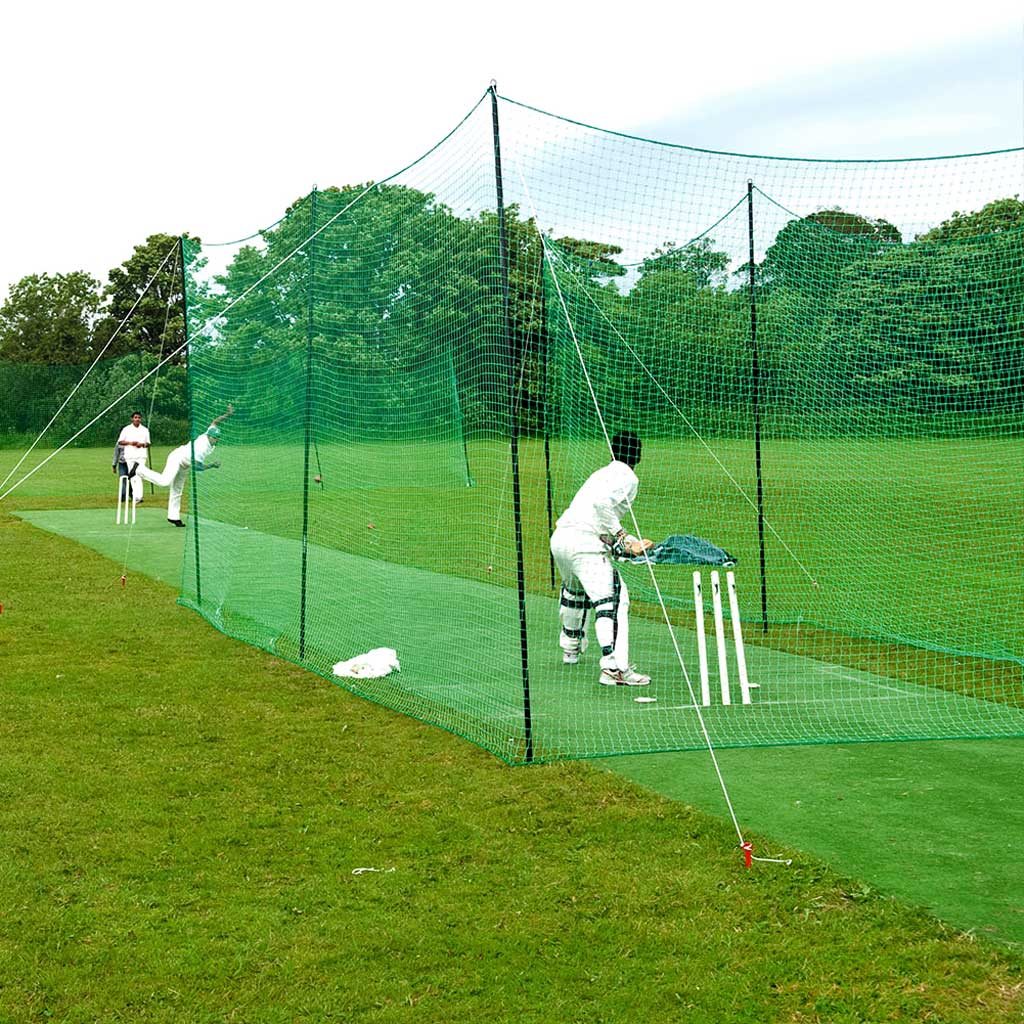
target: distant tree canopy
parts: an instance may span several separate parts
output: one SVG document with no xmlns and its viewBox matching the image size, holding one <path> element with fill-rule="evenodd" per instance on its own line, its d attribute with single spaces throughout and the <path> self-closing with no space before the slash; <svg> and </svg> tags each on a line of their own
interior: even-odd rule
<svg viewBox="0 0 1024 1024">
<path fill-rule="evenodd" d="M 166 365 L 138 387 L 139 381 L 156 368 L 161 348 L 166 356 L 185 340 L 180 266 L 174 260 L 178 239 L 169 235 L 153 235 L 120 268 L 115 268 L 105 289 L 87 273 L 29 275 L 13 285 L 0 311 L 0 395 L 0 437 L 13 444 L 33 438 L 55 417 L 49 436 L 69 439 L 113 403 L 111 411 L 82 433 L 75 443 L 84 445 L 107 444 L 135 407 L 143 410 L 154 437 L 177 441 L 188 433 L 188 401 L 184 365 Z M 84 377 L 85 371 L 99 356 L 102 360 Z M 166 254 L 172 255 L 158 274 L 157 269 Z"/>
<path fill-rule="evenodd" d="M 992 202 L 976 214 L 957 215 L 908 245 L 899 244 L 899 232 L 890 224 L 833 211 L 785 226 L 765 256 L 770 285 L 764 297 L 764 322 L 776 373 L 774 382 L 780 394 L 814 394 L 840 417 L 851 406 L 937 415 L 1008 410 L 1021 396 L 1022 331 L 1024 327 L 1020 268 L 1024 263 L 1024 205 L 1011 199 Z M 822 218 L 845 230 L 843 234 L 820 234 Z"/>
<path fill-rule="evenodd" d="M 98 349 L 111 342 L 107 352 L 111 356 L 140 351 L 166 355 L 180 347 L 185 341 L 184 306 L 178 237 L 161 233 L 149 236 L 143 244 L 135 246 L 133 255 L 111 271 L 104 292 L 104 314 L 95 327 L 94 342 Z M 183 352 L 173 361 L 184 362 Z"/>
<path fill-rule="evenodd" d="M 640 263 L 631 279 L 613 242 L 575 238 L 542 239 L 538 225 L 511 205 L 504 216 L 508 254 L 508 338 L 498 252 L 498 221 L 492 210 L 459 219 L 432 195 L 405 187 L 361 185 L 323 191 L 295 202 L 284 221 L 265 234 L 263 249 L 243 249 L 219 282 L 231 301 L 298 248 L 298 253 L 236 307 L 218 344 L 237 346 L 243 359 L 277 358 L 289 350 L 301 360 L 311 323 L 316 357 L 350 378 L 388 382 L 387 399 L 366 400 L 365 421 L 436 402 L 447 365 L 470 427 L 504 429 L 512 410 L 524 432 L 595 430 L 588 389 L 593 386 L 612 422 L 642 421 L 653 431 L 679 429 L 679 408 L 727 432 L 747 431 L 751 399 L 750 300 L 746 272 L 737 287 L 728 283 L 731 257 L 708 235 L 681 246 L 665 241 Z M 954 409 L 1005 410 L 1017 392 L 1008 347 L 1021 338 L 1020 285 L 1012 270 L 1022 235 L 1012 229 L 1021 204 L 1009 199 L 942 224 L 929 236 L 906 246 L 894 223 L 833 207 L 791 221 L 780 230 L 756 270 L 762 398 L 766 412 L 796 424 L 813 408 L 832 418 L 830 430 L 866 430 L 886 408 L 930 415 Z M 1003 237 L 979 239 L 976 232 L 996 224 Z M 585 379 L 578 364 L 580 351 L 591 374 Z M 311 243 L 303 240 L 331 220 Z"/>
<path fill-rule="evenodd" d="M 956 212 L 950 218 L 926 232 L 917 236 L 917 241 L 934 242 L 945 242 L 963 240 L 996 233 L 1015 231 L 1024 228 L 1024 204 L 1017 195 L 1013 197 L 995 200 L 987 204 L 979 211 L 967 214 Z"/>
<path fill-rule="evenodd" d="M 453 403 L 473 429 L 506 429 L 512 414 L 526 432 L 567 429 L 567 406 L 590 386 L 573 366 L 581 351 L 612 418 L 628 421 L 644 409 L 650 429 L 668 429 L 678 407 L 702 411 L 720 430 L 743 430 L 751 399 L 749 266 L 728 278 L 732 257 L 707 235 L 681 246 L 666 240 L 632 268 L 621 264 L 622 248 L 610 239 L 549 238 L 514 205 L 506 208 L 507 302 L 500 271 L 497 213 L 490 209 L 459 217 L 433 194 L 401 185 L 368 183 L 318 191 L 297 200 L 257 245 L 245 245 L 215 281 L 202 285 L 201 264 L 190 267 L 191 357 L 227 360 L 236 379 L 235 403 L 256 407 L 264 396 L 242 368 L 273 364 L 281 381 L 303 375 L 307 350 L 316 354 L 315 388 L 330 389 L 335 378 L 365 383 L 365 402 L 345 412 L 353 431 L 384 421 L 398 424 L 411 408 L 440 425 Z M 1017 196 L 992 201 L 974 213 L 957 213 L 907 245 L 890 221 L 833 207 L 791 220 L 778 231 L 755 270 L 764 409 L 800 419 L 809 408 L 842 410 L 843 429 L 858 429 L 857 409 L 937 414 L 947 410 L 1006 410 L 1022 398 L 1024 205 Z M 28 276 L 14 286 L 0 311 L 0 362 L 85 363 L 110 340 L 109 354 L 134 353 L 153 363 L 183 342 L 184 303 L 176 237 L 154 233 L 111 273 L 105 289 L 85 273 Z M 281 389 L 289 421 L 301 423 L 304 391 Z"/>
<path fill-rule="evenodd" d="M 706 236 L 680 247 L 669 241 L 655 249 L 651 256 L 642 261 L 639 273 L 641 279 L 648 278 L 653 274 L 661 274 L 671 272 L 686 274 L 691 278 L 695 287 L 704 288 L 723 282 L 731 260 L 727 253 L 714 250 L 714 240 Z"/>
<path fill-rule="evenodd" d="M 167 354 L 184 343 L 184 308 L 177 236 L 160 233 L 149 236 L 122 265 L 111 270 L 106 287 L 83 271 L 52 275 L 40 274 L 28 275 L 12 286 L 0 312 L 0 360 L 55 364 L 87 363 L 103 350 L 105 359 L 131 353 Z M 174 361 L 184 362 L 183 354 Z"/>
<path fill-rule="evenodd" d="M 872 219 L 838 209 L 828 209 L 790 222 L 779 231 L 772 245 L 767 249 L 761 269 L 760 282 L 766 288 L 780 287 L 819 295 L 832 291 L 842 268 L 857 260 L 872 256 L 901 241 L 901 234 L 895 226 L 882 219 Z"/>
<path fill-rule="evenodd" d="M 92 358 L 93 347 L 92 330 L 100 308 L 100 283 L 82 270 L 65 274 L 30 274 L 12 286 L 6 300 L 0 308 L 0 361 L 56 364 L 84 362 Z"/>
</svg>

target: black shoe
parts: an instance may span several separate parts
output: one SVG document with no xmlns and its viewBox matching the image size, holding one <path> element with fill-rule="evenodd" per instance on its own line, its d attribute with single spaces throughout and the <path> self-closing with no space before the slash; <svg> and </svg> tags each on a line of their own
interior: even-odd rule
<svg viewBox="0 0 1024 1024">
<path fill-rule="evenodd" d="M 185 527 L 185 523 L 179 519 L 168 519 L 169 523 L 177 527 Z"/>
</svg>

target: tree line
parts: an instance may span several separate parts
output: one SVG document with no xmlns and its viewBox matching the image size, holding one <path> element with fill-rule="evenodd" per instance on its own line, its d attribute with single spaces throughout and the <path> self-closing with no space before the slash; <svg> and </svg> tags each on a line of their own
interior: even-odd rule
<svg viewBox="0 0 1024 1024">
<path fill-rule="evenodd" d="M 74 394 L 47 434 L 52 444 L 64 442 L 185 342 L 184 295 L 177 236 L 159 233 L 150 236 L 121 264 L 110 271 L 105 285 L 84 271 L 29 274 L 11 286 L 0 312 L 0 444 L 14 445 L 33 441 L 69 395 Z M 185 356 L 182 351 L 79 438 L 79 445 L 106 444 L 137 407 L 145 413 L 155 436 L 176 444 L 189 430 Z M 81 385 L 86 367 L 102 354 L 102 361 Z"/>
<path fill-rule="evenodd" d="M 0 366 L 82 365 L 107 345 L 107 356 L 154 362 L 183 344 L 188 305 L 191 360 L 214 375 L 228 367 L 236 405 L 273 407 L 280 423 L 303 424 L 306 404 L 314 400 L 324 428 L 356 436 L 390 423 L 394 435 L 444 433 L 458 419 L 465 431 L 507 431 L 513 417 L 524 433 L 592 431 L 579 357 L 593 370 L 603 408 L 620 421 L 642 419 L 645 430 L 677 432 L 676 406 L 717 433 L 746 433 L 753 399 L 752 305 L 760 360 L 757 397 L 770 430 L 886 431 L 944 420 L 960 430 L 966 421 L 1017 419 L 1024 381 L 1024 205 L 1017 196 L 995 199 L 976 212 L 956 214 L 908 243 L 890 222 L 835 208 L 785 223 L 757 266 L 739 265 L 708 236 L 679 246 L 667 240 L 635 267 L 625 267 L 616 243 L 569 237 L 550 239 L 514 205 L 506 210 L 507 290 L 498 247 L 498 216 L 493 210 L 459 217 L 433 195 L 401 185 L 358 186 L 319 190 L 295 202 L 259 244 L 242 247 L 224 273 L 208 280 L 197 263 L 187 268 L 187 304 L 173 235 L 153 234 L 101 285 L 85 273 L 31 275 L 14 285 L 0 310 Z M 167 371 L 167 420 L 186 418 L 183 353 Z M 224 396 L 199 393 L 198 404 L 213 404 Z M 199 245 L 186 235 L 186 257 Z"/>
</svg>

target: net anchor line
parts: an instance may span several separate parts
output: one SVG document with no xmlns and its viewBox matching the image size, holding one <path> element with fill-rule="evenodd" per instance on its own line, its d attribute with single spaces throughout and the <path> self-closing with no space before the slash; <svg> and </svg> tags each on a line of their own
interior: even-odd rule
<svg viewBox="0 0 1024 1024">
<path fill-rule="evenodd" d="M 642 371 L 649 377 L 659 391 L 744 500 L 757 513 L 758 506 L 732 474 L 650 369 L 596 302 L 587 287 L 581 284 L 570 268 L 567 272 L 574 277 L 584 294 L 639 366 Z M 763 517 L 764 524 L 815 589 L 819 587 L 817 580 L 767 518 Z M 542 244 L 546 255 L 548 250 L 542 235 Z M 551 265 L 554 272 L 554 261 Z"/>
<path fill-rule="evenodd" d="M 118 325 L 114 332 L 90 365 L 80 380 L 72 389 L 58 409 L 27 450 L 0 483 L 0 488 L 4 487 L 35 448 L 39 442 L 91 373 L 107 350 L 120 333 L 164 267 L 172 252 L 177 250 L 177 243 L 166 255 L 128 312 Z M 10 493 L 8 490 L 0 499 Z"/>
</svg>

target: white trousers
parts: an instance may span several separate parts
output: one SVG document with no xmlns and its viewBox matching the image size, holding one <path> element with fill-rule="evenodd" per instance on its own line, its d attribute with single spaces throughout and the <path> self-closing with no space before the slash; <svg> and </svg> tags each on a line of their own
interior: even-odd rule
<svg viewBox="0 0 1024 1024">
<path fill-rule="evenodd" d="M 136 479 L 140 478 L 161 487 L 169 487 L 169 492 L 167 516 L 170 521 L 180 519 L 182 493 L 191 463 L 191 446 L 187 444 L 174 449 L 169 455 L 162 474 L 157 472 L 142 464 L 137 467 Z"/>
<path fill-rule="evenodd" d="M 629 594 L 625 584 L 606 551 L 593 535 L 570 529 L 556 529 L 551 539 L 551 551 L 562 578 L 562 590 L 559 609 L 561 625 L 560 646 L 566 652 L 581 652 L 586 642 L 586 622 L 588 609 L 593 608 L 595 633 L 602 652 L 601 668 L 626 669 L 629 664 L 628 614 Z"/>
<path fill-rule="evenodd" d="M 147 455 L 145 449 L 131 448 L 125 448 L 125 464 L 128 470 L 137 462 L 141 467 L 146 465 Z M 144 487 L 143 480 L 138 474 L 131 479 L 132 489 L 132 494 L 135 501 L 141 501 L 144 495 Z M 136 452 L 140 453 L 136 457 L 132 454 Z"/>
</svg>

